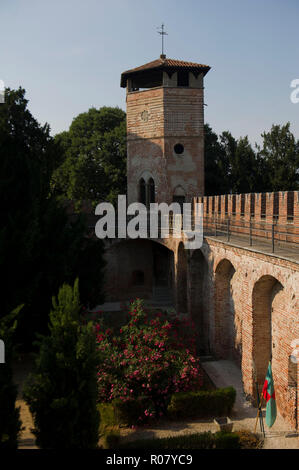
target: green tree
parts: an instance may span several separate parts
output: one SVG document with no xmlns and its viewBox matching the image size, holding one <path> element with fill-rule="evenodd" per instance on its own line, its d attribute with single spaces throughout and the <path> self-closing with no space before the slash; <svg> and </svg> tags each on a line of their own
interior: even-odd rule
<svg viewBox="0 0 299 470">
<path fill-rule="evenodd" d="M 20 306 L 8 314 L 0 319 L 0 339 L 4 342 L 5 348 L 5 363 L 0 365 L 1 374 L 0 375 L 0 450 L 13 450 L 17 449 L 18 443 L 18 439 L 21 429 L 20 413 L 19 408 L 16 408 L 15 404 L 17 396 L 17 389 L 13 381 L 12 361 L 14 351 L 13 338 L 17 323 L 16 318 L 22 306 Z"/>
<path fill-rule="evenodd" d="M 119 108 L 103 107 L 99 109 L 91 108 L 88 112 L 78 115 L 73 121 L 68 132 L 56 135 L 56 143 L 60 145 L 63 151 L 63 161 L 53 174 L 52 181 L 52 187 L 56 195 L 61 199 L 74 201 L 78 209 L 84 200 L 92 201 L 94 205 L 102 200 L 115 202 L 118 194 L 126 194 L 126 130 L 125 113 Z"/>
<path fill-rule="evenodd" d="M 258 147 L 259 155 L 267 170 L 268 174 L 268 186 L 264 191 L 276 191 L 299 190 L 299 141 L 296 140 L 290 129 L 290 122 L 284 125 L 273 125 L 270 132 L 262 134 L 263 140 L 263 144 L 261 148 Z"/>
<path fill-rule="evenodd" d="M 25 98 L 25 90 L 20 88 L 15 91 L 6 88 L 5 97 L 5 103 L 0 106 L 0 146 L 1 150 L 0 167 L 1 178 L 0 187 L 0 206 L 1 210 L 0 235 L 0 260 L 2 284 L 2 288 L 6 295 L 2 297 L 2 314 L 8 314 L 16 305 L 27 302 L 32 296 L 37 280 L 37 273 L 32 272 L 32 261 L 36 255 L 36 249 L 41 237 L 40 219 L 45 210 L 49 192 L 49 180 L 56 162 L 57 146 L 49 134 L 49 125 L 41 127 L 33 117 L 26 106 L 28 102 Z"/>
<path fill-rule="evenodd" d="M 35 331 L 46 332 L 49 312 L 51 307 L 51 297 L 57 293 L 59 287 L 65 282 L 73 283 L 76 277 L 80 277 L 82 290 L 81 295 L 82 301 L 93 306 L 103 301 L 102 289 L 103 249 L 103 241 L 87 238 L 87 227 L 82 215 L 71 221 L 64 208 L 60 206 L 55 197 L 51 192 L 50 183 L 52 173 L 62 161 L 61 143 L 55 141 L 50 135 L 48 125 L 40 126 L 28 109 L 28 102 L 25 98 L 25 89 L 14 90 L 6 89 L 5 96 L 5 103 L 0 105 L 0 146 L 1 150 L 0 165 L 1 178 L 0 187 L 0 205 L 1 211 L 0 234 L 0 269 L 3 293 L 1 317 L 9 313 L 16 305 L 25 304 L 20 315 L 17 332 L 19 341 L 25 342 L 30 345 L 34 337 Z"/>
<path fill-rule="evenodd" d="M 205 143 L 205 194 L 207 195 L 226 194 L 229 190 L 229 178 L 228 180 L 229 162 L 225 150 L 217 135 L 207 123 L 204 127 Z"/>
<path fill-rule="evenodd" d="M 257 191 L 257 184 L 258 184 L 256 159 L 256 155 L 249 141 L 247 136 L 242 138 L 237 141 L 237 145 L 234 152 L 234 157 L 231 163 L 231 189 L 233 193 L 248 193 Z"/>
<path fill-rule="evenodd" d="M 76 280 L 73 288 L 65 283 L 59 291 L 57 299 L 53 298 L 53 308 L 50 314 L 50 335 L 41 337 L 39 343 L 39 353 L 37 357 L 35 373 L 28 378 L 24 392 L 24 398 L 28 404 L 34 420 L 34 432 L 38 446 L 42 448 L 64 449 L 95 448 L 98 442 L 99 416 L 97 409 L 97 362 L 98 362 L 95 333 L 91 324 L 85 325 L 80 324 L 80 315 L 81 309 L 79 297 L 78 280 Z"/>
</svg>

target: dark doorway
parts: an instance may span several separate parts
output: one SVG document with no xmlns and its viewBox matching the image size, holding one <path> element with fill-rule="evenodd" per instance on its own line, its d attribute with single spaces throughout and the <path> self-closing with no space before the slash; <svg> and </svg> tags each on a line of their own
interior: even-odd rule
<svg viewBox="0 0 299 470">
<path fill-rule="evenodd" d="M 172 281 L 173 275 L 172 271 L 173 267 L 172 268 L 173 262 L 173 253 L 162 245 L 158 244 L 153 244 L 153 264 L 154 284 L 157 286 L 165 286 L 172 287 Z"/>
</svg>

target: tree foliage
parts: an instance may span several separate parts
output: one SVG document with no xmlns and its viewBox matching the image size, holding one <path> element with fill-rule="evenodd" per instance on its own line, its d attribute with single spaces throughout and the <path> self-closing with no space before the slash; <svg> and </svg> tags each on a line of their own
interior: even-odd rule
<svg viewBox="0 0 299 470">
<path fill-rule="evenodd" d="M 57 299 L 53 298 L 53 308 L 50 314 L 50 335 L 41 337 L 39 343 L 39 352 L 36 362 L 36 371 L 28 378 L 24 393 L 25 400 L 28 404 L 34 420 L 34 432 L 37 445 L 42 448 L 62 449 L 95 448 L 98 442 L 99 416 L 97 409 L 97 357 L 95 336 L 92 324 L 84 325 L 80 324 L 80 314 L 81 310 L 78 285 L 78 280 L 76 280 L 73 288 L 65 283 L 59 291 Z"/>
<path fill-rule="evenodd" d="M 12 361 L 14 351 L 13 338 L 17 324 L 17 316 L 22 306 L 20 306 L 0 319 L 0 339 L 4 342 L 5 348 L 5 363 L 0 365 L 1 374 L 0 375 L 0 450 L 13 450 L 17 449 L 18 443 L 18 439 L 21 429 L 20 412 L 19 408 L 16 408 L 17 388 L 13 381 Z"/>
<path fill-rule="evenodd" d="M 46 331 L 52 295 L 56 294 L 60 285 L 64 282 L 73 282 L 77 276 L 82 277 L 82 301 L 87 304 L 95 304 L 102 301 L 101 283 L 103 263 L 103 243 L 99 240 L 94 240 L 86 238 L 86 224 L 81 216 L 72 222 L 51 192 L 50 183 L 53 172 L 62 161 L 61 147 L 50 135 L 49 125 L 40 126 L 29 111 L 24 89 L 15 90 L 5 89 L 5 103 L 0 105 L 0 146 L 1 150 L 0 167 L 1 176 L 0 189 L 1 222 L 0 229 L 0 265 L 3 292 L 1 317 L 6 315 L 19 304 L 24 304 L 18 323 L 18 339 L 22 342 L 31 343 L 35 331 Z M 88 263 L 89 270 L 85 269 Z"/>
<path fill-rule="evenodd" d="M 290 130 L 290 122 L 285 125 L 273 125 L 270 132 L 262 134 L 263 142 L 261 147 L 257 146 L 252 147 L 247 136 L 236 139 L 227 130 L 218 137 L 207 123 L 205 126 L 205 191 L 207 195 L 234 193 L 267 192 L 276 191 L 297 190 L 299 186 L 299 143 Z"/>
<path fill-rule="evenodd" d="M 259 155 L 267 168 L 268 182 L 267 180 L 268 191 L 280 191 L 295 190 L 299 189 L 299 141 L 296 140 L 290 129 L 290 122 L 282 126 L 278 125 L 273 125 L 270 132 L 265 132 L 262 134 L 263 140 L 263 144 L 261 148 L 259 148 Z"/>
<path fill-rule="evenodd" d="M 78 115 L 73 121 L 68 132 L 64 132 L 57 135 L 55 140 L 63 150 L 63 162 L 55 171 L 52 178 L 52 187 L 60 199 L 70 199 L 76 202 L 78 208 L 84 200 L 88 200 L 95 204 L 103 200 L 113 202 L 117 199 L 118 194 L 126 194 L 126 130 L 125 113 L 119 108 L 103 107 L 99 109 L 92 108 L 87 112 Z"/>
</svg>

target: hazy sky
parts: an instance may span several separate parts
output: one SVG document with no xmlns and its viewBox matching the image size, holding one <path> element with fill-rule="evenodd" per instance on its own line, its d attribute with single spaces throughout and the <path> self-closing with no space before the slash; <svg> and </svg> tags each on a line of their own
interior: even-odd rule
<svg viewBox="0 0 299 470">
<path fill-rule="evenodd" d="M 291 81 L 299 77 L 299 0 L 50 0 L 0 0 L 0 77 L 11 89 L 21 86 L 26 89 L 31 111 L 41 124 L 49 122 L 53 134 L 67 129 L 76 115 L 87 110 L 91 107 L 118 106 L 125 109 L 125 90 L 119 86 L 121 72 L 158 58 L 161 52 L 161 41 L 156 29 L 163 21 L 166 25 L 166 57 L 203 63 L 212 67 L 205 80 L 205 119 L 217 133 L 229 129 L 236 138 L 247 134 L 252 142 L 259 141 L 261 132 L 269 129 L 273 123 L 291 122 L 293 131 L 299 139 L 299 105 L 290 102 Z"/>
</svg>

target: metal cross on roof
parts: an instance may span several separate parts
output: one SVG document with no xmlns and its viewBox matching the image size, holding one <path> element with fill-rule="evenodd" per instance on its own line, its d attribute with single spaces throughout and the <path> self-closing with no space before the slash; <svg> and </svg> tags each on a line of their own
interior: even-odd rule
<svg viewBox="0 0 299 470">
<path fill-rule="evenodd" d="M 163 22 L 161 26 L 159 30 L 158 28 L 158 32 L 161 36 L 162 42 L 162 56 L 164 56 L 164 36 L 169 34 L 165 31 L 164 30 L 164 25 Z"/>
</svg>

